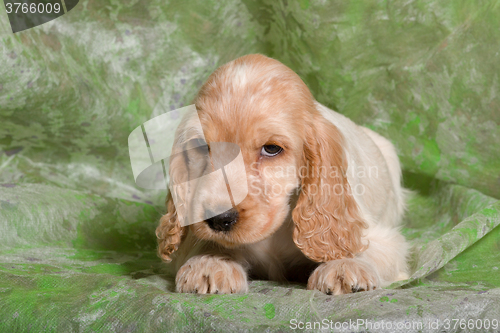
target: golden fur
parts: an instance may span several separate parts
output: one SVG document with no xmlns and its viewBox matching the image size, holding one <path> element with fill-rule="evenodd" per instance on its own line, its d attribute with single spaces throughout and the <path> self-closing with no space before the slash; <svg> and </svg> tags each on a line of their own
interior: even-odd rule
<svg viewBox="0 0 500 333">
<path fill-rule="evenodd" d="M 249 195 L 235 207 L 239 215 L 237 222 L 229 232 L 214 232 L 205 221 L 181 227 L 170 193 L 167 199 L 168 213 L 162 217 L 156 232 L 159 242 L 158 253 L 164 261 L 173 263 L 177 271 L 176 287 L 179 292 L 218 293 L 247 292 L 247 276 L 277 280 L 290 279 L 308 281 L 308 288 L 336 294 L 373 289 L 407 277 L 407 245 L 398 228 L 404 211 L 404 192 L 400 184 L 400 168 L 398 158 L 391 143 L 376 133 L 356 125 L 346 118 L 316 102 L 305 84 L 293 71 L 276 60 L 260 55 L 247 55 L 218 68 L 203 85 L 194 101 L 202 128 L 198 128 L 192 120 L 195 114 L 185 118 L 177 131 L 170 166 L 170 180 L 182 181 L 187 165 L 193 162 L 181 153 L 187 142 L 203 133 L 208 145 L 212 142 L 230 142 L 239 145 L 244 160 Z M 220 199 L 218 194 L 226 190 L 226 184 L 201 184 L 195 195 L 200 205 L 192 211 L 203 221 L 203 211 L 217 206 Z M 284 149 L 278 156 L 268 157 L 260 154 L 263 145 L 278 145 Z M 376 168 L 376 175 L 365 176 L 369 168 Z"/>
</svg>

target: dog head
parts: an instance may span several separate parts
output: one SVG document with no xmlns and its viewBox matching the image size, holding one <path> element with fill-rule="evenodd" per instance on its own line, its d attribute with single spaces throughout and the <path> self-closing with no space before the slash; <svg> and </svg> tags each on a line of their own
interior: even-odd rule
<svg viewBox="0 0 500 333">
<path fill-rule="evenodd" d="M 228 188 L 226 182 L 207 177 L 197 183 L 194 189 L 183 195 L 192 196 L 190 212 L 194 219 L 201 222 L 181 227 L 171 195 L 167 197 L 168 213 L 163 217 L 157 230 L 160 256 L 167 261 L 178 246 L 187 227 L 197 238 L 215 242 L 225 247 L 235 247 L 260 241 L 270 236 L 282 225 L 293 208 L 292 216 L 295 226 L 293 235 L 295 243 L 307 257 L 316 262 L 323 262 L 338 258 L 351 257 L 362 250 L 361 233 L 364 225 L 359 217 L 357 205 L 351 193 L 345 174 L 347 167 L 343 138 L 338 128 L 325 119 L 315 107 L 315 102 L 308 88 L 296 73 L 278 61 L 261 55 L 249 55 L 237 59 L 217 69 L 204 84 L 195 99 L 197 114 L 187 118 L 179 127 L 174 145 L 174 154 L 170 161 L 170 179 L 178 182 L 185 181 L 188 174 L 205 175 L 214 170 L 214 165 L 225 159 L 226 150 L 220 148 L 220 143 L 230 143 L 238 146 L 244 161 L 246 175 L 238 178 L 248 186 L 248 194 L 243 200 L 221 214 L 212 216 L 206 212 L 220 211 L 226 202 Z M 227 176 L 239 172 L 226 167 Z M 193 120 L 195 115 L 200 119 L 200 125 Z"/>
</svg>

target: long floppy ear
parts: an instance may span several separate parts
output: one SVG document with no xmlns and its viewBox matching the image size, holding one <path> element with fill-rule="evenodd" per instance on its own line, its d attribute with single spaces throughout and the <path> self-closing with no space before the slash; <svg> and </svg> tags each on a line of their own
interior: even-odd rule
<svg viewBox="0 0 500 333">
<path fill-rule="evenodd" d="M 182 240 L 186 234 L 186 227 L 181 226 L 179 215 L 176 209 L 171 191 L 169 191 L 166 199 L 167 213 L 161 217 L 159 225 L 156 230 L 156 234 L 158 242 L 158 255 L 163 261 L 168 262 L 172 261 L 171 255 L 177 250 Z M 185 136 L 184 128 L 186 124 L 181 124 L 176 132 L 176 138 L 173 145 L 172 152 L 169 163 L 169 167 L 170 183 L 179 184 L 185 181 L 189 178 L 187 164 L 187 157 L 183 151 Z"/>
<path fill-rule="evenodd" d="M 181 227 L 174 204 L 171 193 L 169 192 L 166 199 L 167 213 L 161 217 L 159 225 L 156 230 L 156 234 L 158 241 L 158 254 L 163 261 L 170 262 L 172 259 L 171 254 L 177 250 L 185 233 L 185 227 Z"/>
<path fill-rule="evenodd" d="M 313 124 L 308 126 L 304 148 L 304 163 L 306 167 L 307 173 L 301 175 L 301 191 L 292 215 L 295 226 L 293 237 L 295 243 L 308 258 L 316 262 L 325 262 L 337 259 L 351 258 L 356 254 L 365 250 L 366 246 L 361 241 L 362 232 L 366 225 L 359 216 L 359 210 L 351 191 L 346 175 L 347 169 L 347 160 L 344 148 L 344 137 L 335 126 L 319 114 L 315 114 Z"/>
</svg>

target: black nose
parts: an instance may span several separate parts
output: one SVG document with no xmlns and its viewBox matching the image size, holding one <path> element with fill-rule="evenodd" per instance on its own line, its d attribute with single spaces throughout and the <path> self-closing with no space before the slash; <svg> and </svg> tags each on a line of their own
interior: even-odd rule
<svg viewBox="0 0 500 333">
<path fill-rule="evenodd" d="M 233 208 L 225 212 L 210 218 L 206 219 L 206 221 L 210 228 L 215 231 L 230 231 L 233 226 L 238 220 L 239 215 L 236 209 Z"/>
</svg>

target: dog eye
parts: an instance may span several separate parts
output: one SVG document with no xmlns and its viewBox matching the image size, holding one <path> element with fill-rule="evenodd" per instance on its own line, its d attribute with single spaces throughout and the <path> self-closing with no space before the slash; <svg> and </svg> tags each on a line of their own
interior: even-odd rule
<svg viewBox="0 0 500 333">
<path fill-rule="evenodd" d="M 277 155 L 281 153 L 284 150 L 280 146 L 271 144 L 272 145 L 264 145 L 262 148 L 261 153 L 263 156 L 272 157 Z"/>
<path fill-rule="evenodd" d="M 203 154 L 207 154 L 210 150 L 209 146 L 205 140 L 198 138 L 197 138 L 189 140 L 186 144 L 185 149 L 188 150 L 192 149 L 197 152 Z"/>
</svg>

